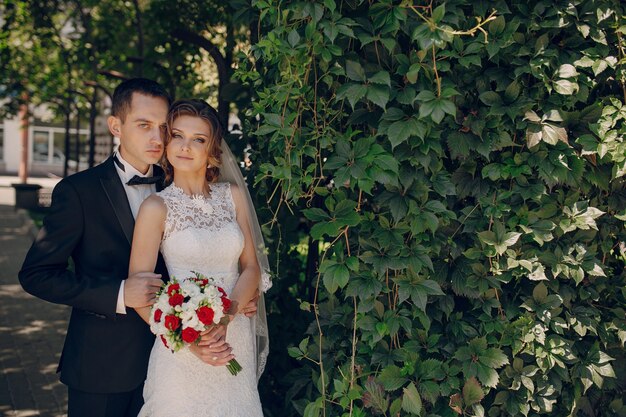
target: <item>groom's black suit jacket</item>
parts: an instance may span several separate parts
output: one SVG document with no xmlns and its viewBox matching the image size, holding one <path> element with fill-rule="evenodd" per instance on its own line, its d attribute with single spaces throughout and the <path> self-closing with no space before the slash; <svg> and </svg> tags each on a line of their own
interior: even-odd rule
<svg viewBox="0 0 626 417">
<path fill-rule="evenodd" d="M 116 314 L 116 304 L 121 280 L 127 278 L 134 221 L 125 191 L 114 165 L 113 158 L 109 158 L 100 165 L 66 178 L 59 182 L 53 192 L 51 210 L 27 255 L 19 275 L 20 282 L 26 291 L 40 298 L 55 303 L 70 305 L 72 310 L 60 364 L 61 381 L 72 388 L 87 392 L 100 393 L 126 392 L 135 389 L 145 380 L 149 355 L 154 339 L 147 325 L 132 308 L 127 308 L 127 315 Z M 156 270 L 166 281 L 167 271 L 162 258 L 159 254 Z M 68 270 L 68 260 L 71 256 L 75 272 Z"/>
</svg>

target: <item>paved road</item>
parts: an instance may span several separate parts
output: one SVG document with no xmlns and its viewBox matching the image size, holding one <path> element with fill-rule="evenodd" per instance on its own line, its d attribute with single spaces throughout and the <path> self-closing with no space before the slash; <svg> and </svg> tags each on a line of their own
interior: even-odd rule
<svg viewBox="0 0 626 417">
<path fill-rule="evenodd" d="M 0 218 L 0 413 L 7 417 L 46 416 L 56 417 L 65 416 L 66 402 L 66 388 L 58 382 L 56 368 L 64 338 L 67 320 L 69 316 L 69 308 L 48 303 L 31 296 L 24 292 L 18 282 L 17 275 L 26 252 L 32 243 L 33 233 L 33 226 L 25 212 L 16 212 L 12 205 L 6 205 L 5 197 L 9 194 L 4 186 L 0 188 Z"/>
</svg>

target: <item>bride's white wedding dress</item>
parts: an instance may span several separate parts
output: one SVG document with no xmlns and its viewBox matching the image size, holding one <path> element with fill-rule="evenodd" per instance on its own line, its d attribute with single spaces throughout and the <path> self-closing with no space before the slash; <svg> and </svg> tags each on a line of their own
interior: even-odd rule
<svg viewBox="0 0 626 417">
<path fill-rule="evenodd" d="M 186 348 L 172 354 L 157 337 L 152 350 L 144 390 L 145 403 L 138 417 L 263 417 L 257 386 L 254 335 L 251 319 L 240 314 L 228 325 L 227 342 L 232 346 L 234 355 L 243 369 L 234 377 L 225 366 L 216 367 L 203 363 Z M 212 278 L 230 294 L 238 278 L 238 260 L 244 245 L 244 239 L 237 222 L 229 183 L 216 183 L 211 185 L 210 197 L 189 196 L 173 184 L 157 194 L 164 200 L 167 207 L 164 235 L 161 244 L 161 252 L 165 260 L 170 276 L 180 279 L 190 276 L 190 271 L 196 271 Z"/>
</svg>

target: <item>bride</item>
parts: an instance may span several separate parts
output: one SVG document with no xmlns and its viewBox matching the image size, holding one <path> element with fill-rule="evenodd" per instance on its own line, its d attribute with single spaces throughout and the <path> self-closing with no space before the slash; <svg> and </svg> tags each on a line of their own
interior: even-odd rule
<svg viewBox="0 0 626 417">
<path fill-rule="evenodd" d="M 268 266 L 258 223 L 245 183 L 235 160 L 223 139 L 218 115 L 212 107 L 200 100 L 181 100 L 173 104 L 168 113 L 165 137 L 165 153 L 162 163 L 169 186 L 162 191 L 147 198 L 141 206 L 135 225 L 129 270 L 131 274 L 142 271 L 153 271 L 160 250 L 165 260 L 170 276 L 185 279 L 193 270 L 215 279 L 217 284 L 225 289 L 232 301 L 227 325 L 221 325 L 203 333 L 200 343 L 173 353 L 157 337 L 151 353 L 144 391 L 145 402 L 139 417 L 251 417 L 263 415 L 256 383 L 264 367 L 268 349 L 267 329 L 262 294 L 259 302 L 257 316 L 251 319 L 242 314 L 242 310 L 258 289 L 265 291 L 271 285 L 266 271 Z M 225 365 L 234 357 L 243 368 L 236 376 L 231 375 Z M 150 307 L 136 309 L 145 321 L 149 322 Z"/>
</svg>

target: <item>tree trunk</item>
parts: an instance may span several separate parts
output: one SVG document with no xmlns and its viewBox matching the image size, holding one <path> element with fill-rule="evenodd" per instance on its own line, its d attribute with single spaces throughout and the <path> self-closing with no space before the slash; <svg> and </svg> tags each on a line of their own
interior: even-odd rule
<svg viewBox="0 0 626 417">
<path fill-rule="evenodd" d="M 315 279 L 317 275 L 319 266 L 319 240 L 313 240 L 313 238 L 309 236 L 308 243 L 307 259 L 306 264 L 305 279 L 303 284 L 303 288 L 301 288 L 300 293 L 303 299 L 305 299 L 305 294 L 312 294 L 311 290 L 311 284 L 315 282 Z M 313 297 L 308 297 L 310 302 L 313 302 Z"/>
<path fill-rule="evenodd" d="M 144 41 L 142 21 L 141 16 L 141 12 L 138 0 L 133 0 L 133 4 L 135 11 L 135 22 L 138 36 L 137 49 L 138 55 L 140 59 L 138 62 L 138 76 L 143 77 L 144 53 Z"/>
<path fill-rule="evenodd" d="M 66 102 L 66 106 L 64 110 L 65 114 L 65 122 L 64 129 L 65 127 L 64 147 L 64 151 L 65 159 L 64 157 L 63 178 L 68 176 L 69 161 L 71 142 L 70 132 L 71 114 L 71 99 L 69 93 L 68 94 Z"/>
<path fill-rule="evenodd" d="M 75 146 L 76 165 L 75 172 L 79 172 L 80 164 L 80 136 L 79 132 L 80 128 L 80 114 L 79 109 L 77 104 L 76 109 L 76 119 L 75 123 L 76 123 Z"/>
<path fill-rule="evenodd" d="M 95 123 L 97 115 L 97 89 L 93 87 L 93 93 L 90 102 L 89 133 L 89 152 L 88 165 L 91 169 L 95 164 L 95 145 L 96 147 L 95 138 Z"/>
<path fill-rule="evenodd" d="M 20 105 L 19 116 L 21 123 L 21 155 L 19 169 L 19 174 L 20 182 L 24 184 L 27 183 L 28 175 L 29 136 L 28 132 L 29 128 L 28 95 L 24 95 L 24 103 Z"/>
</svg>

